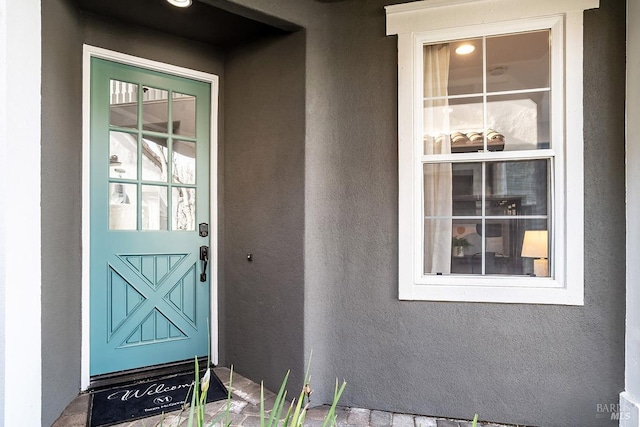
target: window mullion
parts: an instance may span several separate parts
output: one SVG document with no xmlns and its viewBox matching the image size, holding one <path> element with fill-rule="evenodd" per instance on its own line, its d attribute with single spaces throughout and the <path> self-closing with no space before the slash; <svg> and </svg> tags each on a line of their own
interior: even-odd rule
<svg viewBox="0 0 640 427">
<path fill-rule="evenodd" d="M 488 153 L 488 123 L 487 100 L 487 62 L 486 41 L 486 37 L 482 36 L 482 61 L 483 65 L 482 80 L 483 89 L 482 92 L 483 116 L 483 142 L 484 152 Z M 482 276 L 486 275 L 486 202 L 486 188 L 487 190 L 486 162 L 482 162 L 482 194 L 481 213 L 482 217 L 481 224 L 482 233 L 481 246 L 481 274 Z"/>
<path fill-rule="evenodd" d="M 483 89 L 482 93 L 483 115 L 483 141 L 484 151 L 487 152 L 488 150 L 487 143 L 488 145 L 487 131 L 488 127 L 487 100 L 487 66 L 486 43 L 486 37 L 482 37 L 482 60 L 483 66 L 482 79 Z"/>
<path fill-rule="evenodd" d="M 446 154 L 422 155 L 419 162 L 426 163 L 456 162 L 463 163 L 468 162 L 491 161 L 526 160 L 539 159 L 548 159 L 557 157 L 555 149 L 540 149 L 536 150 L 510 151 L 494 151 Z"/>
</svg>

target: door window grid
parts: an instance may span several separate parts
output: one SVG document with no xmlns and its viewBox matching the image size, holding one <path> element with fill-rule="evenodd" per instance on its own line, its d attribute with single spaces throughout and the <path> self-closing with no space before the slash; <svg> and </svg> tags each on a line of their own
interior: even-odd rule
<svg viewBox="0 0 640 427">
<path fill-rule="evenodd" d="M 117 154 L 110 153 L 110 176 L 109 183 L 110 217 L 109 226 L 110 230 L 156 230 L 195 231 L 196 215 L 195 207 L 196 189 L 195 158 L 196 154 L 195 113 L 196 97 L 168 90 L 152 88 L 137 84 L 111 80 L 110 117 L 110 131 L 130 135 L 136 139 L 136 166 L 135 179 L 130 172 L 126 177 L 118 173 L 117 166 L 120 162 Z M 167 100 L 166 132 L 143 129 L 153 127 L 145 123 L 144 116 L 145 101 L 156 102 Z M 191 116 L 186 119 L 188 124 L 187 135 L 174 135 L 174 128 L 173 101 L 186 99 L 193 102 Z M 154 163 L 161 168 L 160 179 L 144 172 L 144 162 Z M 176 144 L 189 145 L 191 158 L 182 151 L 178 156 L 174 156 L 174 140 Z M 151 199 L 155 200 L 161 209 L 149 209 Z M 124 214 L 135 212 L 135 222 L 132 218 L 122 219 Z M 124 110 L 124 114 L 113 114 L 114 107 L 120 110 Z M 156 212 L 158 217 L 150 220 L 148 216 L 152 212 Z M 172 175 L 170 180 L 162 179 L 170 170 Z M 181 159 L 186 166 L 176 164 L 177 159 Z M 188 176 L 186 180 L 181 176 L 186 169 Z M 127 122 L 131 117 L 135 117 L 135 124 Z M 115 206 L 118 204 L 129 204 L 129 207 Z M 170 213 L 172 221 L 165 220 Z M 129 196 L 127 189 L 135 194 Z M 155 129 L 159 129 L 156 122 Z"/>
</svg>

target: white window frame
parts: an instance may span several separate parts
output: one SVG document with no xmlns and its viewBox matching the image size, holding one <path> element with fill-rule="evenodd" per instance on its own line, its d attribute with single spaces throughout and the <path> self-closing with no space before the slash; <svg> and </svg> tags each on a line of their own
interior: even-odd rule
<svg viewBox="0 0 640 427">
<path fill-rule="evenodd" d="M 599 7 L 598 0 L 426 0 L 386 7 L 387 35 L 398 35 L 398 141 L 399 189 L 399 300 L 414 300 L 584 305 L 584 238 L 583 117 L 582 108 L 583 10 Z M 550 184 L 552 241 L 550 251 L 551 277 L 432 275 L 423 274 L 422 190 L 423 170 L 422 165 L 423 67 L 422 54 L 424 45 L 452 40 L 528 31 L 550 28 L 553 38 L 551 52 L 552 75 L 551 100 L 551 147 L 545 150 L 478 153 L 474 153 L 474 161 L 493 160 L 550 159 L 553 164 Z M 453 156 L 443 155 L 442 160 L 451 160 Z"/>
</svg>

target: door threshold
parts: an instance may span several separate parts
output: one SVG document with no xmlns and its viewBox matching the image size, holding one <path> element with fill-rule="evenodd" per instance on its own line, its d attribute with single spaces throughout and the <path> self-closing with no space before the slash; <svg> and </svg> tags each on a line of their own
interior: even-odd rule
<svg viewBox="0 0 640 427">
<path fill-rule="evenodd" d="M 154 379 L 187 372 L 194 372 L 195 368 L 193 359 L 164 364 L 105 374 L 98 375 L 90 377 L 90 383 L 87 389 L 89 391 L 94 391 L 129 383 L 134 383 L 146 380 Z M 199 357 L 198 362 L 200 372 L 206 370 L 207 361 L 207 357 Z"/>
</svg>

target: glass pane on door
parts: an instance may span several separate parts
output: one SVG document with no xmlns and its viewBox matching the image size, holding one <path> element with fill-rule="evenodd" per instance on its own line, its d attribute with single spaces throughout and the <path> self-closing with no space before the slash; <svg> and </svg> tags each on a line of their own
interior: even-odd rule
<svg viewBox="0 0 640 427">
<path fill-rule="evenodd" d="M 137 185 L 133 184 L 113 183 L 109 183 L 109 229 L 114 230 L 137 230 Z"/>
<path fill-rule="evenodd" d="M 194 142 L 184 141 L 174 141 L 173 146 L 173 183 L 190 184 L 195 184 L 196 154 L 196 145 Z"/>
<path fill-rule="evenodd" d="M 172 229 L 175 230 L 191 231 L 195 230 L 196 218 L 196 197 L 195 188 L 175 187 L 174 186 L 172 194 L 172 204 L 173 208 L 172 223 Z"/>
<path fill-rule="evenodd" d="M 138 119 L 138 85 L 116 80 L 110 80 L 110 126 L 129 128 L 137 128 Z"/>
<path fill-rule="evenodd" d="M 167 230 L 167 210 L 168 206 L 167 201 L 167 187 L 150 185 L 142 185 L 142 230 Z"/>
<path fill-rule="evenodd" d="M 165 133 L 168 133 L 168 118 L 169 114 L 168 107 L 168 91 L 146 86 L 143 89 L 143 130 Z"/>
<path fill-rule="evenodd" d="M 173 103 L 172 107 L 173 111 L 173 120 L 174 126 L 173 133 L 184 137 L 195 138 L 196 136 L 196 97 L 189 95 L 173 92 Z"/>
<path fill-rule="evenodd" d="M 109 178 L 137 179 L 137 135 L 123 132 L 110 131 L 109 148 Z"/>
<path fill-rule="evenodd" d="M 147 136 L 143 136 L 142 141 L 142 179 L 146 181 L 154 181 L 167 182 L 168 159 L 169 155 L 166 138 Z"/>
</svg>

